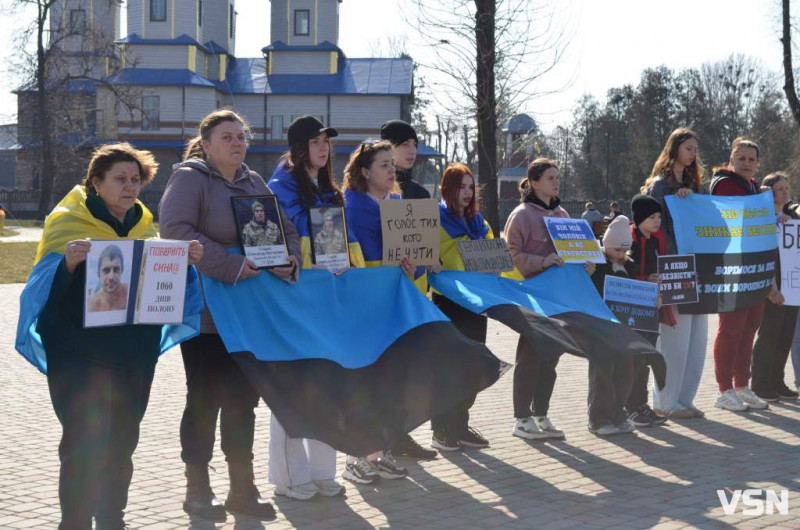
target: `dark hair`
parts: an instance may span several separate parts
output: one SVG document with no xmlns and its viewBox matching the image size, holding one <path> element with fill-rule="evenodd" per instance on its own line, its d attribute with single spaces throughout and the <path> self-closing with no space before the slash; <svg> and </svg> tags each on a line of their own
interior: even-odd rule
<svg viewBox="0 0 800 530">
<path fill-rule="evenodd" d="M 183 154 L 183 159 L 186 160 L 193 158 L 206 159 L 206 154 L 202 147 L 202 142 L 210 140 L 213 129 L 218 125 L 224 122 L 235 122 L 240 124 L 243 128 L 246 136 L 250 136 L 250 130 L 246 120 L 235 112 L 227 108 L 223 108 L 214 111 L 203 118 L 198 127 L 198 135 L 190 140 Z"/>
<path fill-rule="evenodd" d="M 461 163 L 451 163 L 446 168 L 442 176 L 440 186 L 441 196 L 451 213 L 458 216 L 462 216 L 467 219 L 473 219 L 478 212 L 477 200 L 478 190 L 473 173 L 469 167 Z M 457 207 L 460 189 L 464 175 L 472 176 L 474 192 L 470 202 L 461 212 Z"/>
<path fill-rule="evenodd" d="M 539 181 L 545 172 L 546 171 L 551 168 L 559 169 L 556 160 L 541 157 L 532 161 L 528 167 L 527 172 L 527 177 L 520 182 L 519 187 L 521 198 L 523 201 L 535 192 L 531 184 L 531 181 Z"/>
<path fill-rule="evenodd" d="M 377 154 L 382 151 L 393 152 L 393 146 L 391 142 L 387 140 L 382 140 L 378 141 L 364 141 L 351 155 L 348 163 L 344 171 L 344 180 L 343 187 L 347 189 L 352 189 L 363 193 L 367 193 L 367 180 L 360 170 L 364 168 L 368 169 L 374 161 Z"/>
<path fill-rule="evenodd" d="M 674 130 L 669 136 L 660 154 L 655 162 L 651 173 L 640 190 L 643 195 L 658 177 L 664 174 L 668 184 L 673 186 L 677 184 L 672 168 L 677 158 L 678 151 L 681 145 L 688 140 L 693 139 L 699 143 L 698 135 L 691 129 L 686 127 L 682 127 Z M 685 181 L 687 176 L 689 183 L 695 193 L 700 190 L 705 170 L 699 152 L 693 163 L 684 169 L 683 175 Z"/>
<path fill-rule="evenodd" d="M 331 192 L 335 192 L 334 203 L 339 205 L 343 204 L 341 193 L 333 178 L 333 158 L 334 154 L 333 143 L 328 136 L 329 154 L 325 168 L 320 168 L 317 178 L 317 186 L 314 186 L 308 173 L 309 155 L 309 140 L 294 143 L 282 157 L 287 169 L 298 186 L 301 197 L 307 205 L 312 206 L 316 204 L 318 195 Z"/>
<path fill-rule="evenodd" d="M 117 162 L 135 162 L 138 166 L 142 186 L 152 181 L 158 168 L 158 164 L 150 151 L 138 150 L 128 143 L 116 143 L 97 147 L 94 151 L 82 183 L 87 192 L 92 188 L 92 177 L 97 177 L 100 181 L 104 180 L 106 172 Z"/>
<path fill-rule="evenodd" d="M 788 175 L 783 172 L 778 171 L 769 174 L 763 178 L 761 185 L 762 188 L 767 187 L 771 188 L 775 185 L 782 180 L 788 181 Z"/>
<path fill-rule="evenodd" d="M 98 262 L 97 269 L 98 277 L 100 274 L 102 261 L 106 260 L 112 261 L 119 258 L 121 269 L 124 270 L 124 259 L 121 251 L 119 247 L 115 245 L 109 245 L 102 250 L 98 258 Z"/>
</svg>

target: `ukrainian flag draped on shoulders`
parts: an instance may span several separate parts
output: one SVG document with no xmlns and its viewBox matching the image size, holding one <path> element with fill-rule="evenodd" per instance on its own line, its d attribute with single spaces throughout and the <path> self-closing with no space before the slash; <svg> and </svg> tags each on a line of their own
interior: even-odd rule
<svg viewBox="0 0 800 530">
<path fill-rule="evenodd" d="M 281 207 L 286 215 L 296 227 L 300 238 L 303 264 L 304 268 L 312 268 L 310 223 L 308 206 L 304 201 L 294 177 L 289 172 L 285 162 L 281 162 L 268 182 L 268 187 L 277 197 Z M 366 267 L 361 245 L 351 226 L 350 221 L 346 216 L 348 246 L 348 250 L 351 266 L 356 267 Z M 317 195 L 317 200 L 314 206 L 336 206 L 336 192 L 331 191 Z"/>
<path fill-rule="evenodd" d="M 491 228 L 480 212 L 470 219 L 453 214 L 444 200 L 439 201 L 440 218 L 440 256 L 444 270 L 456 270 L 463 271 L 465 267 L 458 249 L 457 241 L 464 241 L 484 239 L 495 239 Z"/>
<path fill-rule="evenodd" d="M 152 214 L 138 199 L 135 207 L 141 208 L 142 214 L 140 219 L 130 230 L 126 238 L 120 238 L 112 227 L 93 216 L 86 204 L 87 194 L 84 186 L 76 185 L 56 206 L 46 219 L 42 237 L 38 245 L 33 268 L 20 298 L 20 311 L 15 344 L 17 351 L 42 372 L 46 374 L 46 354 L 40 337 L 36 331 L 37 321 L 47 301 L 56 272 L 63 259 L 67 242 L 79 239 L 107 240 L 112 239 L 145 239 L 157 237 Z M 161 353 L 198 334 L 203 303 L 198 277 L 195 269 L 191 266 L 188 278 L 183 325 L 164 326 L 162 330 Z"/>
<path fill-rule="evenodd" d="M 367 267 L 378 267 L 382 265 L 383 249 L 382 233 L 380 218 L 380 207 L 378 201 L 367 194 L 348 188 L 344 193 L 346 217 L 350 226 L 355 233 L 361 246 L 365 262 Z M 425 267 L 418 267 L 415 276 L 414 283 L 423 293 L 427 292 L 427 276 Z M 401 199 L 400 194 L 389 194 L 388 200 L 396 200 Z"/>
</svg>

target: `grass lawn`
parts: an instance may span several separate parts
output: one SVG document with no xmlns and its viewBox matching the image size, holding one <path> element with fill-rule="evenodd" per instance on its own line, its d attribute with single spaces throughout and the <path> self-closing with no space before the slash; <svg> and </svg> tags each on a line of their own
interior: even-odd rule
<svg viewBox="0 0 800 530">
<path fill-rule="evenodd" d="M 8 237 L 15 236 L 19 234 L 19 232 L 12 230 L 4 228 L 0 230 L 0 237 Z"/>
<path fill-rule="evenodd" d="M 40 228 L 44 226 L 44 221 L 40 220 L 28 220 L 12 219 L 6 218 L 6 225 L 12 226 L 27 227 L 38 227 Z"/>
<path fill-rule="evenodd" d="M 15 283 L 25 283 L 30 272 L 38 243 L 34 242 L 20 242 L 18 243 L 0 243 L 0 261 L 3 265 L 0 268 L 0 284 Z"/>
</svg>

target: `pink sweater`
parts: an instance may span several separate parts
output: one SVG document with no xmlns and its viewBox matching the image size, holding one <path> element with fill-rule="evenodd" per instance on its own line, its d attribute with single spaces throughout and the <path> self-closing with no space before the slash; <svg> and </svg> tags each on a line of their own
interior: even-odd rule
<svg viewBox="0 0 800 530">
<path fill-rule="evenodd" d="M 506 240 L 515 265 L 518 270 L 525 278 L 529 278 L 544 270 L 543 264 L 544 258 L 556 251 L 545 225 L 543 217 L 552 217 L 569 218 L 568 212 L 559 206 L 554 209 L 549 210 L 540 205 L 525 201 L 513 210 L 507 220 L 504 230 Z"/>
</svg>

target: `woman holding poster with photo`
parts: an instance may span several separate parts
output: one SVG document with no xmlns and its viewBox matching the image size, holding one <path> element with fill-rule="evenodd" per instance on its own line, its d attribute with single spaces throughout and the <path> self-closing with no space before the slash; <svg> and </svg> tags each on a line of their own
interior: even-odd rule
<svg viewBox="0 0 800 530">
<path fill-rule="evenodd" d="M 556 161 L 545 158 L 537 158 L 529 165 L 526 178 L 520 183 L 521 204 L 512 211 L 506 223 L 504 232 L 515 266 L 514 271 L 502 275 L 515 279 L 525 279 L 530 278 L 553 266 L 564 266 L 564 260 L 558 256 L 545 224 L 544 217 L 568 218 L 569 214 L 560 205 L 559 194 L 559 171 Z M 513 390 L 515 425 L 512 435 L 526 439 L 565 438 L 564 432 L 556 428 L 547 415 L 557 375 L 555 370 L 559 360 L 540 360 L 533 346 L 520 335 L 517 348 Z M 592 274 L 595 269 L 595 264 L 587 262 L 585 266 L 587 273 Z"/>
<path fill-rule="evenodd" d="M 283 210 L 295 226 L 299 234 L 304 268 L 313 267 L 310 222 L 310 208 L 320 206 L 343 206 L 343 196 L 334 182 L 332 158 L 333 147 L 330 139 L 338 135 L 335 129 L 326 127 L 313 116 L 302 116 L 291 123 L 288 129 L 289 150 L 283 157 L 268 184 L 276 195 Z M 271 421 L 269 480 L 276 485 L 276 493 L 298 500 L 308 500 L 318 495 L 335 496 L 344 493 L 344 487 L 334 480 L 336 469 L 336 451 L 327 444 L 314 440 L 289 437 L 273 413 Z M 364 259 L 355 237 L 352 233 L 348 236 L 350 261 L 353 266 L 364 267 Z"/>
<path fill-rule="evenodd" d="M 125 528 L 124 516 L 133 469 L 132 456 L 138 443 L 140 425 L 147 407 L 156 364 L 161 350 L 163 326 L 159 325 L 115 325 L 103 327 L 84 327 L 87 257 L 93 241 L 156 238 L 152 214 L 137 198 L 142 187 L 151 181 L 157 170 L 157 164 L 151 152 L 139 151 L 127 143 L 101 146 L 95 150 L 82 184 L 75 186 L 58 204 L 48 217 L 37 250 L 34 269 L 22 297 L 17 349 L 41 370 L 46 372 L 52 405 L 63 430 L 59 450 L 60 463 L 59 496 L 61 511 L 60 530 L 91 528 L 94 517 L 98 529 Z M 127 306 L 127 289 L 123 300 L 119 295 L 123 270 L 122 255 L 117 244 L 109 244 L 89 278 L 99 275 L 102 286 L 97 298 L 88 298 L 98 311 Z M 197 263 L 203 257 L 203 246 L 195 239 L 189 244 L 189 264 Z M 33 328 L 42 339 L 38 350 L 28 338 Z M 183 338 L 198 332 L 180 331 Z"/>
<path fill-rule="evenodd" d="M 702 377 L 708 332 L 707 315 L 682 313 L 679 305 L 663 307 L 659 341 L 656 348 L 663 353 L 667 368 L 666 383 L 663 389 L 654 388 L 653 402 L 657 412 L 675 419 L 704 417 L 704 413 L 693 404 Z M 662 230 L 665 236 L 666 252 L 669 256 L 678 254 L 673 222 L 665 197 L 671 194 L 683 199 L 693 193 L 703 193 L 704 167 L 699 155 L 698 135 L 689 128 L 678 128 L 671 133 L 641 191 L 659 201 L 662 209 Z"/>
<path fill-rule="evenodd" d="M 187 379 L 187 401 L 180 427 L 181 457 L 186 465 L 187 491 L 183 508 L 189 514 L 216 521 L 225 521 L 226 510 L 264 519 L 274 517 L 274 508 L 261 497 L 254 483 L 253 446 L 256 407 L 260 397 L 226 349 L 218 333 L 210 312 L 206 309 L 203 315 L 200 336 L 180 345 Z M 182 162 L 170 177 L 159 207 L 161 236 L 181 240 L 198 239 L 205 247 L 205 254 L 197 269 L 205 275 L 232 285 L 262 273 L 253 262 L 240 253 L 228 252 L 240 245 L 239 234 L 231 205 L 231 197 L 272 195 L 261 176 L 250 170 L 244 162 L 247 150 L 249 130 L 244 119 L 230 109 L 220 109 L 209 114 L 201 121 L 198 134 L 188 145 Z M 221 444 L 228 466 L 231 487 L 224 508 L 214 495 L 209 482 L 208 465 L 212 459 L 218 415 L 220 419 Z M 291 266 L 269 268 L 269 273 L 290 282 L 295 281 L 301 261 L 299 240 L 293 224 L 282 217 Z"/>
<path fill-rule="evenodd" d="M 494 239 L 493 231 L 478 210 L 477 193 L 474 176 L 468 166 L 458 163 L 451 163 L 445 170 L 441 178 L 440 189 L 442 199 L 439 204 L 441 226 L 440 231 L 440 253 L 443 269 L 464 271 L 465 267 L 458 249 L 458 241 L 485 239 Z M 477 396 L 473 396 L 446 413 L 431 419 L 431 427 L 433 432 L 431 446 L 441 451 L 456 451 L 465 447 L 484 448 L 489 446 L 489 442 L 477 431 L 469 426 L 469 410 Z M 487 331 L 487 316 L 475 314 L 433 290 L 432 300 L 463 334 L 473 340 L 485 343 Z"/>
<path fill-rule="evenodd" d="M 744 411 L 750 409 L 768 409 L 768 403 L 759 397 L 749 388 L 749 384 L 754 337 L 761 323 L 766 303 L 761 302 L 752 307 L 732 312 L 719 314 L 719 324 L 714 346 L 715 374 L 720 394 L 715 404 L 718 408 L 733 411 Z M 737 137 L 732 144 L 730 159 L 727 165 L 715 169 L 710 188 L 711 195 L 730 196 L 755 195 L 760 191 L 754 177 L 759 166 L 760 150 L 758 144 L 743 137 Z M 780 293 L 774 291 L 770 295 L 775 303 L 780 301 Z"/>
<path fill-rule="evenodd" d="M 762 322 L 753 348 L 752 367 L 752 390 L 761 399 L 768 402 L 797 399 L 800 394 L 786 386 L 784 373 L 795 332 L 795 327 L 798 315 L 798 307 L 784 305 L 784 297 L 780 291 L 781 271 L 780 259 L 776 267 L 776 280 L 766 302 Z M 781 172 L 776 172 L 764 177 L 761 186 L 761 191 L 772 190 L 775 211 L 780 221 L 800 219 L 797 210 L 797 205 L 792 203 L 788 176 Z"/>
</svg>

